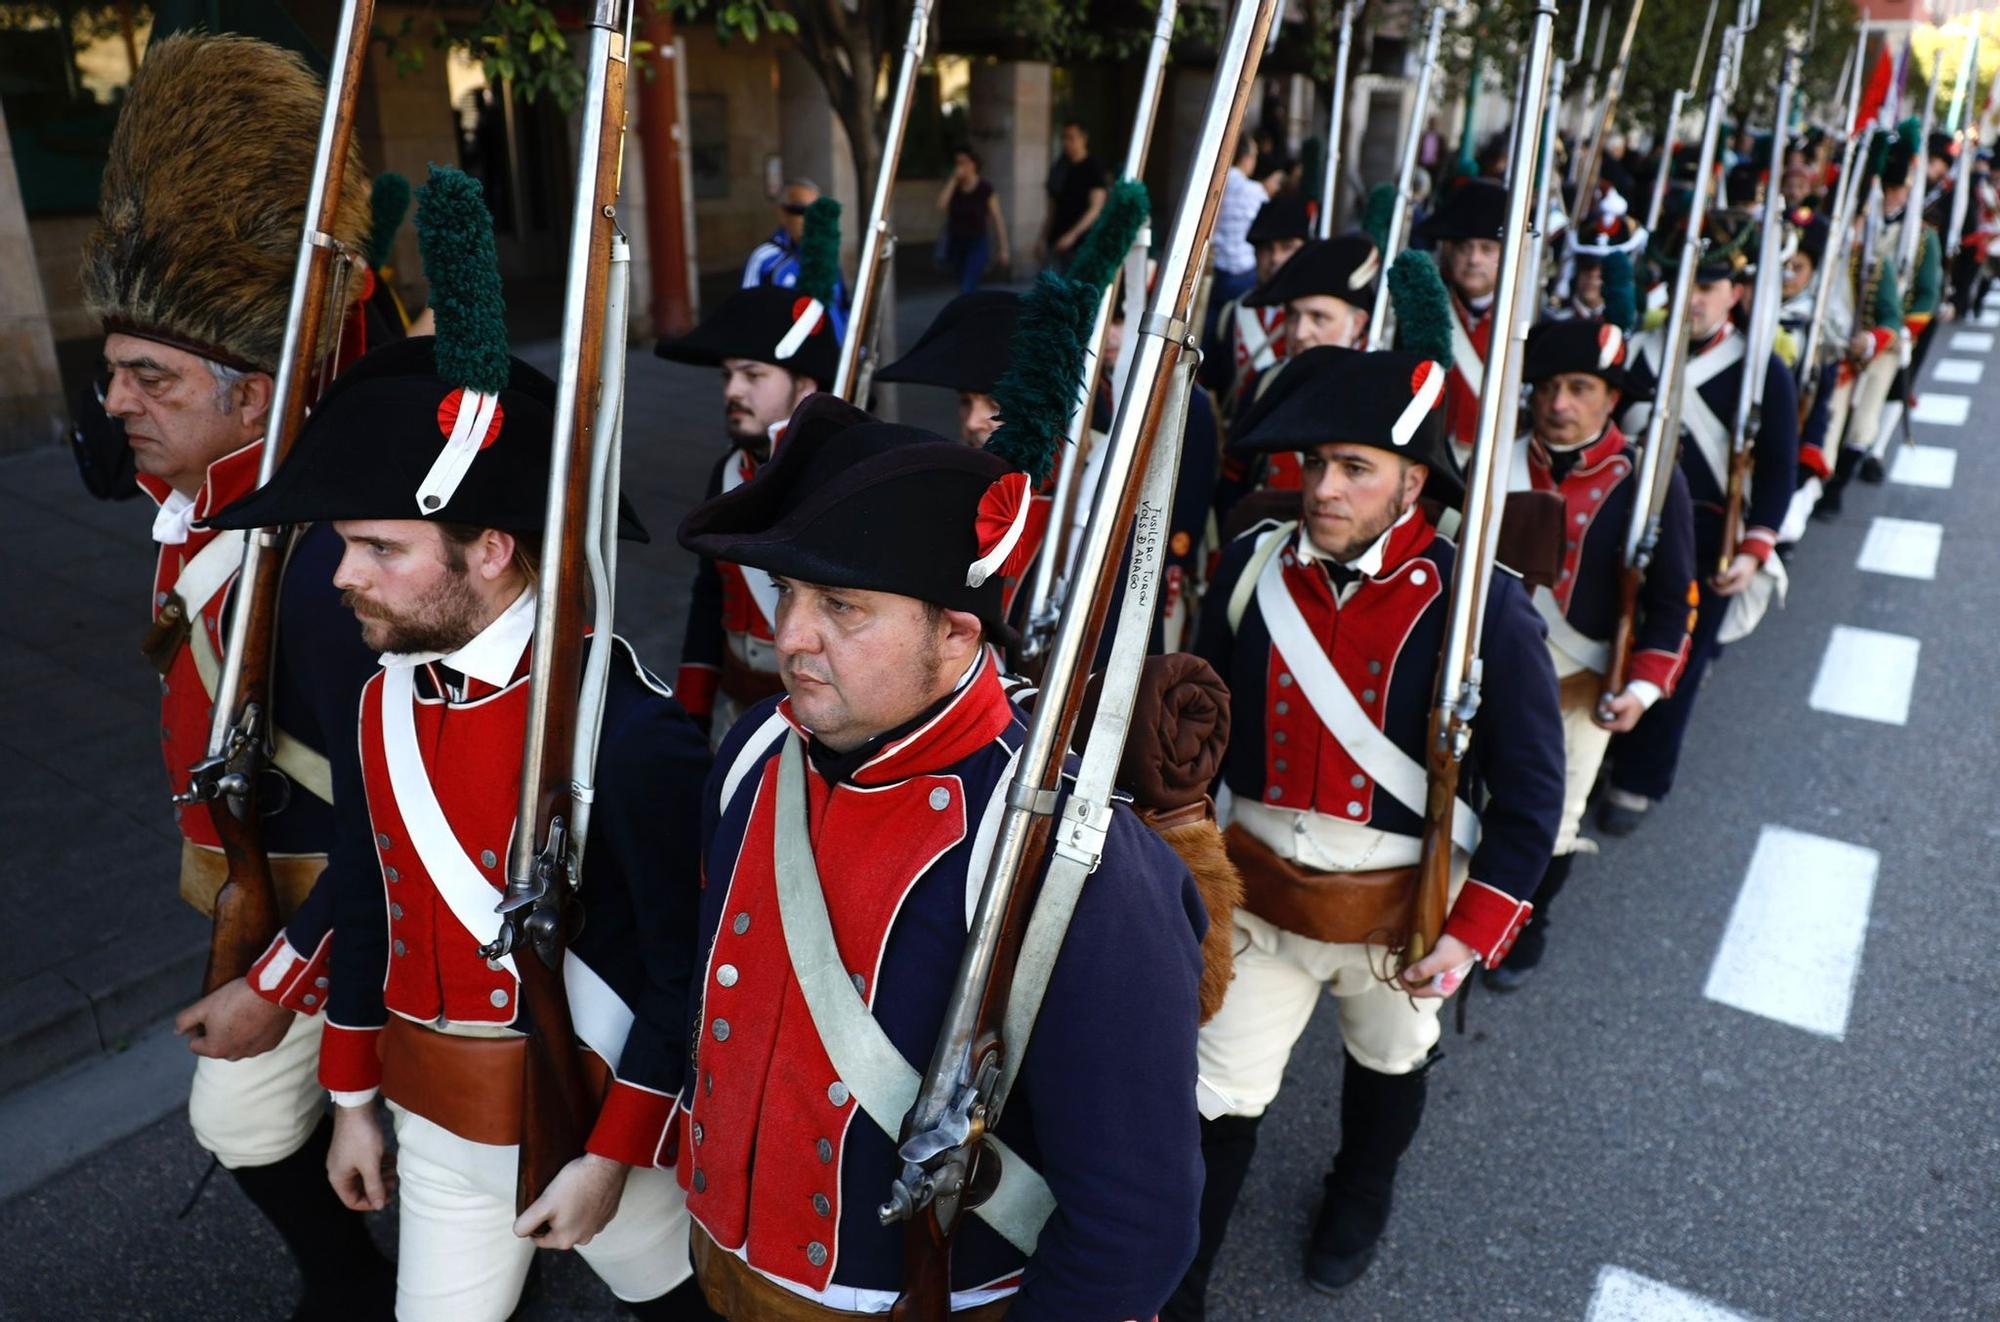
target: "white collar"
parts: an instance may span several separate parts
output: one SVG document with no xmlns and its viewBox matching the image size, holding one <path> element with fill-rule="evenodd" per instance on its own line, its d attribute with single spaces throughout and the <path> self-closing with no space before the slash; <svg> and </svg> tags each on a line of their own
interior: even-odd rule
<svg viewBox="0 0 2000 1322">
<path fill-rule="evenodd" d="M 511 682 L 534 632 L 538 593 L 526 587 L 508 607 L 473 638 L 451 653 L 383 653 L 379 663 L 386 668 L 441 662 L 450 669 L 495 688 L 504 688 Z"/>
<path fill-rule="evenodd" d="M 158 508 L 152 530 L 152 539 L 160 545 L 181 545 L 186 543 L 190 534 L 196 502 L 193 497 L 173 488 Z"/>
<path fill-rule="evenodd" d="M 1358 557 L 1344 562 L 1336 560 L 1313 544 L 1302 520 L 1300 527 L 1297 554 L 1302 561 L 1325 561 L 1359 573 L 1363 576 L 1372 578 L 1380 572 L 1386 553 L 1387 543 L 1394 531 L 1409 521 L 1417 511 L 1414 503 Z"/>
<path fill-rule="evenodd" d="M 1461 300 L 1469 312 L 1473 314 L 1475 319 L 1482 316 L 1493 306 L 1496 296 L 1495 292 L 1478 298 L 1465 298 Z"/>
</svg>

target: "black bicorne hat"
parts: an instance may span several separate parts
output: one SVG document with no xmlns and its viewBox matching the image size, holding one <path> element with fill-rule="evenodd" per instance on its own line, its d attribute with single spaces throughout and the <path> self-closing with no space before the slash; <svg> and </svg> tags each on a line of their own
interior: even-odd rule
<svg viewBox="0 0 2000 1322">
<path fill-rule="evenodd" d="M 816 393 L 800 403 L 768 463 L 750 481 L 695 508 L 680 525 L 679 540 L 689 551 L 819 585 L 893 593 L 976 615 L 995 636 L 1006 637 L 1002 573 L 969 574 L 980 557 L 980 524 L 989 490 L 1014 468 L 997 454 L 951 441 L 923 429 L 884 422 L 830 394 Z"/>
<path fill-rule="evenodd" d="M 830 390 L 838 369 L 840 348 L 831 319 L 822 310 L 807 329 L 802 319 L 815 300 L 800 290 L 775 286 L 759 286 L 735 290 L 712 314 L 685 336 L 658 341 L 655 354 L 670 361 L 699 366 L 718 366 L 726 359 L 739 358 L 776 365 Z"/>
<path fill-rule="evenodd" d="M 1522 380 L 1532 386 L 1558 375 L 1572 373 L 1596 375 L 1616 390 L 1625 385 L 1628 356 L 1627 336 L 1616 325 L 1594 317 L 1543 322 L 1532 327 L 1526 340 Z"/>
<path fill-rule="evenodd" d="M 1296 251 L 1272 277 L 1243 298 L 1245 306 L 1276 306 L 1300 297 L 1323 295 L 1336 297 L 1366 312 L 1373 309 L 1377 282 L 1382 275 L 1380 258 L 1373 242 L 1363 234 L 1347 234 L 1327 240 L 1309 241 Z"/>
<path fill-rule="evenodd" d="M 1302 195 L 1296 192 L 1284 192 L 1268 200 L 1258 211 L 1246 235 L 1246 241 L 1253 245 L 1293 239 L 1311 238 L 1311 219 L 1308 204 Z"/>
<path fill-rule="evenodd" d="M 1443 405 L 1448 368 L 1434 360 L 1400 350 L 1365 351 L 1321 345 L 1289 358 L 1244 419 L 1230 448 L 1239 453 L 1269 453 L 1310 450 L 1322 444 L 1341 442 L 1380 448 L 1426 465 L 1430 471 L 1424 495 L 1452 504 L 1462 496 L 1462 481 L 1445 439 Z"/>
<path fill-rule="evenodd" d="M 990 396 L 1011 359 L 1011 342 L 1021 311 L 1021 296 L 1008 290 L 980 290 L 960 295 L 946 304 L 908 353 L 877 371 L 874 379 L 878 382 L 920 384 Z"/>
<path fill-rule="evenodd" d="M 1418 237 L 1430 240 L 1502 239 L 1506 222 L 1507 190 L 1498 183 L 1487 179 L 1470 179 L 1446 194 L 1439 208 L 1417 228 Z"/>
</svg>

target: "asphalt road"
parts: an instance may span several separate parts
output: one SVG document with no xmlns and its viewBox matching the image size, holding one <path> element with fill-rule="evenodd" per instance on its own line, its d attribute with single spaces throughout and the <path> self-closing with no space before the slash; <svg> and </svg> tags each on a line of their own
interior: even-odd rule
<svg viewBox="0 0 2000 1322">
<path fill-rule="evenodd" d="M 1957 452 L 1949 486 L 1855 486 L 1839 523 L 1816 524 L 1793 558 L 1790 606 L 1725 656 L 1706 687 L 1677 790 L 1631 837 L 1578 864 L 1543 971 L 1516 997 L 1476 995 L 1463 1037 L 1450 1033 L 1386 1241 L 1370 1274 L 1336 1301 L 1304 1288 L 1298 1258 L 1335 1138 L 1341 1051 L 1332 1012 L 1319 1014 L 1295 1056 L 1218 1269 L 1211 1316 L 1222 1322 L 1253 1318 L 1785 1319 L 2000 1317 L 1998 1052 L 1990 992 L 2000 913 L 1989 901 L 1999 838 L 1992 623 L 2000 617 L 1998 454 L 1987 450 L 1986 408 L 2000 412 L 2000 378 L 1938 385 L 1941 361 L 1993 363 L 1992 348 L 1953 350 L 1948 328 L 1927 365 L 1928 395 L 1968 399 L 1964 425 L 1915 424 L 1920 450 Z M 0 1318 L 260 1319 L 286 1316 L 294 1285 L 275 1240 L 224 1176 L 179 1215 L 206 1166 L 156 1069 L 142 1088 L 106 1071 L 63 1084 L 94 1107 L 31 1092 L 0 1099 L 0 1159 L 44 1142 L 22 1126 L 37 1095 L 47 1141 L 91 1148 L 91 1126 L 134 1131 L 0 1205 Z M 1874 852 L 1872 896 L 1859 911 L 1858 970 L 1825 986 L 1827 955 L 1782 922 L 1752 952 L 1751 972 L 1775 989 L 1837 1002 L 1839 1032 L 1812 1031 L 1705 996 L 1751 866 L 1765 828 L 1782 828 Z M 1903 722 L 1826 711 L 1824 659 L 1838 627 L 1881 631 L 1919 643 Z M 1897 577 L 1856 569 L 1876 515 L 1941 526 L 1935 578 Z M 523 1318 L 612 1318 L 621 1314 L 579 1263 L 550 1259 Z M 670 652 L 678 617 L 665 564 L 638 580 L 664 609 L 634 630 Z M 1837 887 L 1806 877 L 1800 931 L 1839 908 Z M 657 473 L 635 482 L 652 513 L 689 494 Z M 1859 675 L 1864 703 L 1898 687 L 1888 672 Z M 104 1109 L 155 1121 L 105 1127 Z"/>
</svg>

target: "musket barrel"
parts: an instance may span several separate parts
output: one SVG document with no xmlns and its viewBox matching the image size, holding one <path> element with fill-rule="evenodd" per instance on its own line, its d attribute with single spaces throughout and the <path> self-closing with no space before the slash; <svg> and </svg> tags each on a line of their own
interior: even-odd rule
<svg viewBox="0 0 2000 1322">
<path fill-rule="evenodd" d="M 1588 151 L 1576 179 L 1574 208 L 1579 215 L 1586 214 L 1594 199 L 1605 138 L 1610 130 L 1622 91 L 1639 20 L 1644 7 L 1644 0 L 1632 0 L 1614 64 L 1606 81 L 1604 97 L 1598 109 L 1598 122 Z"/>
<path fill-rule="evenodd" d="M 1854 126 L 1865 76 L 1866 29 L 1859 34 L 1851 63 L 1851 85 L 1842 122 L 1846 132 L 1826 248 L 1817 273 L 1810 322 L 1799 362 L 1806 368 L 1801 377 L 1801 398 L 1817 389 L 1819 353 L 1824 336 L 1824 326 L 1837 273 L 1844 270 L 1844 253 L 1859 191 L 1859 180 L 1853 177 L 1860 133 Z"/>
<path fill-rule="evenodd" d="M 1341 8 L 1332 83 L 1319 213 L 1316 226 L 1317 237 L 1324 239 L 1332 237 L 1338 189 L 1338 178 L 1344 152 L 1345 119 L 1348 94 L 1348 67 L 1351 56 L 1356 0 L 1345 0 Z"/>
<path fill-rule="evenodd" d="M 900 59 L 867 225 L 862 233 L 859 269 L 832 393 L 862 405 L 865 343 L 877 308 L 882 271 L 892 246 L 891 205 L 902 146 L 910 116 L 917 73 L 925 52 L 931 0 L 915 0 Z"/>
<path fill-rule="evenodd" d="M 1426 121 L 1447 9 L 1441 0 L 1430 11 L 1426 39 L 1413 103 L 1409 130 L 1404 139 L 1394 201 L 1384 250 L 1380 255 L 1381 269 L 1384 273 L 1406 242 L 1412 190 L 1424 126 Z M 1387 274 L 1379 281 L 1367 331 L 1366 347 L 1373 350 L 1384 346 L 1391 323 Z"/>
<path fill-rule="evenodd" d="M 1084 373 L 1068 430 L 1069 447 L 1059 463 L 1049 522 L 1041 552 L 1036 556 L 1029 590 L 1028 627 L 1021 652 L 1031 659 L 1043 652 L 1059 570 L 1067 582 L 1071 524 L 1085 465 L 1093 403 L 1102 378 L 1117 282 L 1115 277 L 1103 290 L 1094 319 Z M 1179 0 L 1160 0 L 1131 133 L 1127 143 L 1122 178 L 1142 178 L 1163 87 Z M 1150 225 L 1141 227 L 1138 243 L 1149 242 Z"/>
<path fill-rule="evenodd" d="M 341 202 L 363 63 L 366 58 L 375 0 L 344 0 L 326 87 L 326 108 L 322 117 L 295 268 L 281 358 L 270 401 L 265 444 L 260 459 L 258 486 L 267 485 L 302 428 L 306 411 L 307 384 L 325 336 L 324 318 L 333 263 L 346 259 L 329 240 Z M 207 752 L 211 758 L 224 754 L 241 704 L 244 662 L 255 610 L 240 608 L 231 611 L 222 667 L 215 686 Z M 251 601 L 278 547 L 275 529 L 259 529 L 247 537 L 234 592 L 239 603 Z"/>
<path fill-rule="evenodd" d="M 939 1037 L 905 1133 L 922 1133 L 936 1126 L 967 1082 L 975 1040 L 990 997 L 1006 921 L 1034 867 L 1031 844 L 1047 840 L 1062 768 L 1095 645 L 1109 606 L 1108 580 L 1115 572 L 1137 493 L 1135 478 L 1147 463 L 1165 405 L 1169 376 L 1188 344 L 1190 311 L 1207 253 L 1226 171 L 1278 0 L 1246 0 L 1235 7 L 1223 40 L 1202 128 L 1191 157 L 1194 164 L 1163 251 L 1148 316 L 1127 350 L 1136 360 L 1110 436 L 1095 508 L 1080 547 L 1075 582 L 1081 591 L 1062 614 L 1035 709 L 1008 789 L 1007 804 Z"/>
</svg>

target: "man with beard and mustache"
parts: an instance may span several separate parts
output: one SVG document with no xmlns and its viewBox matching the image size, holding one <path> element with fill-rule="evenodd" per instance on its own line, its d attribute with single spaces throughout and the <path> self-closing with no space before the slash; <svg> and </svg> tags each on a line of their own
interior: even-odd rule
<svg viewBox="0 0 2000 1322">
<path fill-rule="evenodd" d="M 1741 538 L 1726 566 L 1721 564 L 1731 449 L 1730 425 L 1745 370 L 1745 338 L 1730 317 L 1744 295 L 1750 271 L 1746 254 L 1759 229 L 1744 213 L 1716 211 L 1704 223 L 1704 245 L 1689 298 L 1687 325 L 1690 339 L 1681 405 L 1678 462 L 1692 501 L 1694 560 L 1700 599 L 1686 667 L 1674 692 L 1651 707 L 1633 731 L 1616 736 L 1609 751 L 1609 783 L 1599 805 L 1598 825 L 1609 834 L 1625 835 L 1636 829 L 1648 807 L 1671 790 L 1692 708 L 1706 671 L 1726 643 L 1746 635 L 1785 586 L 1783 564 L 1773 553 L 1796 488 L 1798 457 L 1797 389 L 1792 374 L 1774 350 L 1758 368 L 1766 374 L 1760 425 L 1752 442 L 1752 470 L 1744 497 Z M 1661 327 L 1633 337 L 1627 371 L 1627 400 L 1619 424 L 1626 435 L 1644 436 L 1657 393 L 1665 330 Z"/>
<path fill-rule="evenodd" d="M 1308 1239 L 1305 1276 L 1316 1290 L 1335 1291 L 1364 1273 L 1387 1223 L 1398 1162 L 1418 1129 L 1439 1029 L 1438 1010 L 1475 964 L 1500 965 L 1533 907 L 1529 901 L 1549 862 L 1563 803 L 1563 741 L 1556 682 L 1536 613 L 1519 581 L 1494 572 L 1483 617 L 1484 700 L 1474 721 L 1466 775 L 1491 793 L 1479 815 L 1460 803 L 1449 912 L 1434 951 L 1393 975 L 1423 846 L 1427 737 L 1457 554 L 1419 498 L 1452 504 L 1460 491 L 1443 426 L 1444 367 L 1405 350 L 1368 353 L 1326 346 L 1289 359 L 1232 443 L 1238 451 L 1300 453 L 1304 479 L 1297 518 L 1261 524 L 1231 544 L 1207 595 L 1194 649 L 1232 690 L 1231 734 L 1220 780 L 1230 796 L 1225 842 L 1244 879 L 1245 898 L 1234 914 L 1235 973 L 1222 1007 L 1199 1033 L 1200 1073 L 1229 1104 L 1201 1125 L 1205 1175 L 1197 1259 L 1161 1318 L 1175 1322 L 1204 1317 L 1207 1280 L 1293 1048 L 1324 994 L 1335 996 L 1346 1051 L 1340 1141 Z"/>
<path fill-rule="evenodd" d="M 188 789 L 190 768 L 205 757 L 244 538 L 200 521 L 257 484 L 325 91 L 296 55 L 248 38 L 181 34 L 155 42 L 132 88 L 112 139 L 99 224 L 84 247 L 81 281 L 87 306 L 104 328 L 105 412 L 123 426 L 142 489 L 159 507 L 153 521 L 152 626 L 141 647 L 161 676 L 158 733 L 171 793 Z M 175 1022 L 197 1057 L 187 1106 L 191 1130 L 280 1236 L 302 1277 L 301 1319 L 386 1317 L 393 1272 L 361 1222 L 326 1190 L 322 1167 L 333 1128 L 313 1072 L 323 1021 L 326 956 L 333 919 L 332 883 L 321 871 L 337 853 L 330 760 L 337 763 L 371 659 L 327 583 L 339 547 L 331 529 L 316 526 L 281 541 L 278 611 L 270 677 L 275 763 L 258 795 L 262 833 L 283 927 L 256 966 L 184 1009 Z M 208 916 L 230 871 L 207 803 L 176 807 L 180 896 Z M 333 239 L 356 248 L 368 225 L 366 172 L 351 157 Z M 342 307 L 324 346 L 332 369 L 337 335 L 356 348 L 360 315 Z"/>
<path fill-rule="evenodd" d="M 493 341 L 499 305 L 496 271 L 437 260 L 425 245 L 439 332 L 372 352 L 328 389 L 271 482 L 213 518 L 223 528 L 316 522 L 337 531 L 343 550 L 332 577 L 381 660 L 358 700 L 357 758 L 336 769 L 340 852 L 331 868 L 337 906 L 318 1076 L 337 1106 L 325 1177 L 355 1212 L 399 1204 L 395 1315 L 406 1321 L 499 1322 L 514 1311 L 537 1248 L 574 1249 L 635 1316 L 671 1320 L 708 1316 L 689 1280 L 685 1203 L 672 1176 L 698 873 L 699 795 L 710 761 L 700 732 L 621 640 L 611 638 L 585 873 L 575 901 L 582 923 L 566 943 L 563 985 L 595 1114 L 587 1117 L 585 1151 L 565 1165 L 532 1206 L 516 1216 L 517 1147 L 533 1117 L 523 1102 L 526 1014 L 514 960 L 537 958 L 530 948 L 490 958 L 519 794 L 554 424 L 555 385 Z M 420 239 L 486 223 L 477 182 L 435 166 L 417 217 Z M 387 1156 L 376 1098 L 389 1103 L 398 1149 Z"/>
<path fill-rule="evenodd" d="M 737 291 L 687 336 L 658 343 L 656 354 L 672 362 L 718 368 L 722 371 L 723 422 L 729 446 L 713 468 L 704 496 L 711 498 L 739 487 L 768 460 L 786 421 L 809 394 L 831 387 L 837 370 L 839 343 L 824 314 L 800 337 L 793 330 L 813 307 L 797 290 L 762 287 Z M 780 691 L 772 629 L 777 590 L 764 572 L 703 557 L 695 576 L 675 693 L 698 724 L 718 739 L 743 709 Z"/>
</svg>

